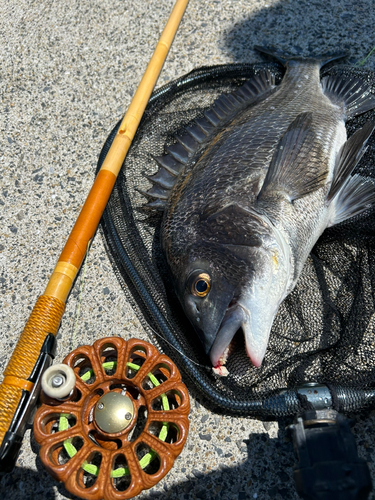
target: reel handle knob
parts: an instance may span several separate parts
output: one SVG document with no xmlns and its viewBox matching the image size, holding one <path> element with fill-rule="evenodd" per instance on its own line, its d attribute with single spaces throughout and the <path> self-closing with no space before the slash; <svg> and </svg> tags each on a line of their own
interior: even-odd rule
<svg viewBox="0 0 375 500">
<path fill-rule="evenodd" d="M 76 377 L 72 368 L 65 364 L 56 364 L 47 369 L 42 376 L 41 385 L 43 392 L 50 398 L 62 400 L 68 397 L 75 387 Z"/>
</svg>

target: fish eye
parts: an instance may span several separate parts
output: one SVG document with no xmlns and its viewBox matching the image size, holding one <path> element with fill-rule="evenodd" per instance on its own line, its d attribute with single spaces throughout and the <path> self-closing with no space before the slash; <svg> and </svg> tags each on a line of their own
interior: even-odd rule
<svg viewBox="0 0 375 500">
<path fill-rule="evenodd" d="M 203 272 L 199 272 L 199 274 L 192 277 L 190 281 L 191 285 L 190 286 L 190 291 L 194 296 L 201 297 L 205 297 L 209 293 L 211 286 L 211 278 L 207 273 Z"/>
</svg>

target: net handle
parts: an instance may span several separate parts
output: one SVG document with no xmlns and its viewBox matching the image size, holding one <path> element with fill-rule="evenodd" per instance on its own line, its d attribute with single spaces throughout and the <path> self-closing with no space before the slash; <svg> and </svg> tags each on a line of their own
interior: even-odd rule
<svg viewBox="0 0 375 500">
<path fill-rule="evenodd" d="M 0 446 L 17 410 L 23 391 L 32 389 L 32 383 L 27 380 L 31 375 L 46 336 L 50 333 L 56 335 L 65 307 L 65 303 L 86 253 L 89 244 L 94 235 L 122 165 L 159 75 L 189 0 L 177 0 L 163 31 L 150 61 L 106 157 L 67 241 L 48 283 L 44 293 L 37 301 L 7 366 L 4 373 L 5 377 L 0 387 Z"/>
</svg>

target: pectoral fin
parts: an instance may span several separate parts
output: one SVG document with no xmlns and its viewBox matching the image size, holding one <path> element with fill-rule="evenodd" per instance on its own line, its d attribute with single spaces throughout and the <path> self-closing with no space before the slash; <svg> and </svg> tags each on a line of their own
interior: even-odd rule
<svg viewBox="0 0 375 500">
<path fill-rule="evenodd" d="M 289 126 L 287 130 L 278 143 L 264 182 L 258 197 L 259 200 L 267 195 L 271 195 L 276 192 L 282 193 L 291 201 L 301 198 L 323 186 L 324 186 L 327 175 L 327 169 L 324 162 L 317 161 L 320 153 L 319 149 L 320 147 L 315 138 L 314 131 L 312 125 L 312 112 L 304 112 L 299 115 Z M 315 161 L 311 160 L 315 157 Z"/>
</svg>

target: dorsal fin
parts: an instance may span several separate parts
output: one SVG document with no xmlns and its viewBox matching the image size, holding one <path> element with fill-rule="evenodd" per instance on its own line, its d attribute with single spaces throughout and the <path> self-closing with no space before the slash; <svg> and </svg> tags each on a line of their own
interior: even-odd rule
<svg viewBox="0 0 375 500">
<path fill-rule="evenodd" d="M 186 127 L 184 135 L 175 135 L 176 143 L 167 147 L 165 156 L 153 157 L 159 166 L 159 171 L 155 174 L 147 177 L 154 185 L 149 191 L 139 191 L 152 201 L 145 205 L 148 208 L 162 210 L 177 177 L 184 167 L 205 142 L 210 140 L 216 135 L 218 130 L 231 120 L 238 112 L 253 103 L 266 97 L 275 86 L 275 76 L 268 70 L 261 70 L 231 94 L 224 94 L 218 97 L 210 108 L 204 112 L 202 117 L 194 121 L 190 126 Z M 159 191 L 161 196 L 156 196 Z"/>
<path fill-rule="evenodd" d="M 152 157 L 155 161 L 158 164 L 159 168 L 163 168 L 165 169 L 174 176 L 177 177 L 181 171 L 183 167 L 182 163 L 178 161 L 170 155 L 166 154 L 168 155 L 164 155 L 156 157 L 152 155 Z"/>
<path fill-rule="evenodd" d="M 147 179 L 153 183 L 165 189 L 166 189 L 170 190 L 173 186 L 175 182 L 176 176 L 173 175 L 164 168 L 162 166 L 156 173 L 150 176 L 146 175 Z"/>
<path fill-rule="evenodd" d="M 172 145 L 167 147 L 166 146 L 166 151 L 176 160 L 180 163 L 182 164 L 186 164 L 188 160 L 190 155 L 188 150 L 180 143 L 176 143 Z"/>
</svg>

